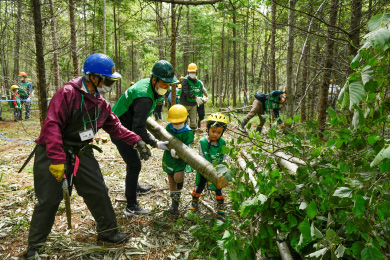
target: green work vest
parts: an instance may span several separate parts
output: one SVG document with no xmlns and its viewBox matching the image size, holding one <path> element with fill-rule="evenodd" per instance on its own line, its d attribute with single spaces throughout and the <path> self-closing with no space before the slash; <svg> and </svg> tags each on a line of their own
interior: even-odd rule
<svg viewBox="0 0 390 260">
<path fill-rule="evenodd" d="M 269 109 L 279 109 L 280 103 L 279 104 L 280 100 L 279 94 L 278 96 L 273 96 L 269 95 L 269 99 L 267 99 L 265 103 L 266 111 L 267 113 Z"/>
<path fill-rule="evenodd" d="M 190 92 L 197 97 L 203 97 L 203 93 L 202 86 L 201 82 L 198 79 L 195 85 L 190 79 L 186 78 L 185 78 L 189 84 L 190 88 Z M 196 99 L 192 99 L 188 97 L 186 97 L 186 100 L 189 102 L 196 102 Z"/>
<path fill-rule="evenodd" d="M 115 114 L 119 117 L 126 113 L 131 105 L 133 103 L 135 99 L 143 97 L 148 97 L 152 99 L 153 103 L 150 111 L 149 112 L 149 116 L 151 115 L 154 110 L 156 106 L 156 102 L 150 81 L 152 80 L 150 78 L 146 78 L 139 81 L 126 90 L 119 99 L 118 101 L 113 108 L 112 111 Z"/>
<path fill-rule="evenodd" d="M 223 148 L 226 144 L 225 140 L 222 137 L 218 140 L 217 145 L 209 145 L 209 143 L 207 139 L 207 137 L 203 137 L 200 141 L 200 147 L 206 160 L 213 164 L 216 162 L 218 164 L 222 163 L 223 159 L 224 159 L 224 155 L 222 151 Z M 208 189 L 213 190 L 217 190 L 217 186 L 213 185 L 209 180 L 207 184 L 208 185 Z M 200 174 L 201 173 L 197 172 L 196 177 L 196 185 L 199 185 L 200 181 Z"/>
<path fill-rule="evenodd" d="M 170 151 L 164 151 L 162 162 L 162 166 L 164 171 L 169 174 L 171 174 L 184 170 L 186 166 L 186 162 L 181 159 L 177 159 L 172 157 Z M 170 134 L 174 136 L 182 142 L 187 145 L 189 145 L 194 139 L 194 133 L 190 127 L 186 124 L 183 128 L 184 129 L 177 130 L 173 128 L 172 123 L 169 123 L 166 127 L 166 129 Z"/>
<path fill-rule="evenodd" d="M 29 96 L 29 91 L 28 87 L 31 83 L 32 82 L 26 81 L 25 83 L 21 81 L 18 84 L 19 88 L 18 90 L 18 94 L 21 96 Z"/>
</svg>

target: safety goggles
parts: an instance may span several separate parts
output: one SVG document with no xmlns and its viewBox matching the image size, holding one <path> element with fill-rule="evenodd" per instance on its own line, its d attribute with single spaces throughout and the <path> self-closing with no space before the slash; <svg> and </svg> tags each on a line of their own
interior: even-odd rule
<svg viewBox="0 0 390 260">
<path fill-rule="evenodd" d="M 114 79 L 109 77 L 104 76 L 100 76 L 101 80 L 102 80 L 102 84 L 106 86 L 112 86 L 119 78 L 118 79 Z"/>
</svg>

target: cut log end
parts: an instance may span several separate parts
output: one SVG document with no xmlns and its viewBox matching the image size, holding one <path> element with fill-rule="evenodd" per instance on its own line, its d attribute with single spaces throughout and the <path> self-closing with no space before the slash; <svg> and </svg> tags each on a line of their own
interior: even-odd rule
<svg viewBox="0 0 390 260">
<path fill-rule="evenodd" d="M 221 189 L 227 186 L 228 185 L 228 181 L 222 176 L 221 175 L 218 179 L 216 187 L 219 189 Z"/>
</svg>

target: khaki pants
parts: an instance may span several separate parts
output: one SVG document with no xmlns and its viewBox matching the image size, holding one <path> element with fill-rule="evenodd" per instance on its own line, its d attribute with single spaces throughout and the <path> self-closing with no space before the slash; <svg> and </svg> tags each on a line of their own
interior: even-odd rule
<svg viewBox="0 0 390 260">
<path fill-rule="evenodd" d="M 259 127 L 263 127 L 263 124 L 264 126 L 266 120 L 261 116 L 265 114 L 262 102 L 256 99 L 254 102 L 250 111 L 246 116 L 246 118 L 248 121 L 254 117 L 254 116 L 258 115 L 260 122 Z"/>
<path fill-rule="evenodd" d="M 197 107 L 196 105 L 194 106 L 185 106 L 185 107 L 187 110 L 189 116 L 190 122 L 190 128 L 192 129 L 196 129 L 197 125 L 196 126 L 197 114 Z"/>
</svg>

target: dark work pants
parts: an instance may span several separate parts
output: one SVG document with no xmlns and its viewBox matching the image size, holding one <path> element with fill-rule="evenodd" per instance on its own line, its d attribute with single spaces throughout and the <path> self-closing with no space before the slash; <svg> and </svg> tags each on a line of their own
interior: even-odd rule
<svg viewBox="0 0 390 260">
<path fill-rule="evenodd" d="M 127 201 L 127 206 L 129 207 L 137 203 L 137 186 L 140 170 L 141 172 L 141 161 L 138 154 L 137 150 L 132 148 L 134 147 L 122 141 L 113 139 L 112 138 L 112 142 L 116 145 L 119 152 L 126 164 L 126 183 L 125 194 Z"/>
<path fill-rule="evenodd" d="M 63 198 L 62 182 L 58 182 L 48 169 L 52 161 L 47 157 L 46 147 L 39 145 L 36 151 L 34 165 L 34 181 L 35 191 L 38 201 L 35 206 L 31 221 L 28 239 L 29 245 L 34 245 L 40 243 L 45 242 L 52 228 L 59 205 Z M 97 223 L 97 231 L 100 237 L 109 237 L 117 234 L 117 223 L 115 213 L 110 200 L 104 180 L 97 161 L 94 157 L 92 150 L 87 150 L 80 159 L 79 167 L 76 178 L 74 178 L 74 185 L 79 195 L 83 197 L 84 201 L 91 213 Z"/>
<path fill-rule="evenodd" d="M 199 174 L 200 178 L 200 181 L 198 185 L 196 186 L 195 191 L 196 193 L 201 194 L 206 186 L 207 182 L 208 182 L 206 178 Z M 222 194 L 222 189 L 219 189 L 215 190 L 216 197 L 217 196 L 222 196 L 223 192 Z"/>
<path fill-rule="evenodd" d="M 198 128 L 202 127 L 201 126 L 201 122 L 205 117 L 205 107 L 203 103 L 201 106 L 200 104 L 197 108 L 198 118 L 199 116 L 198 121 Z"/>
</svg>

